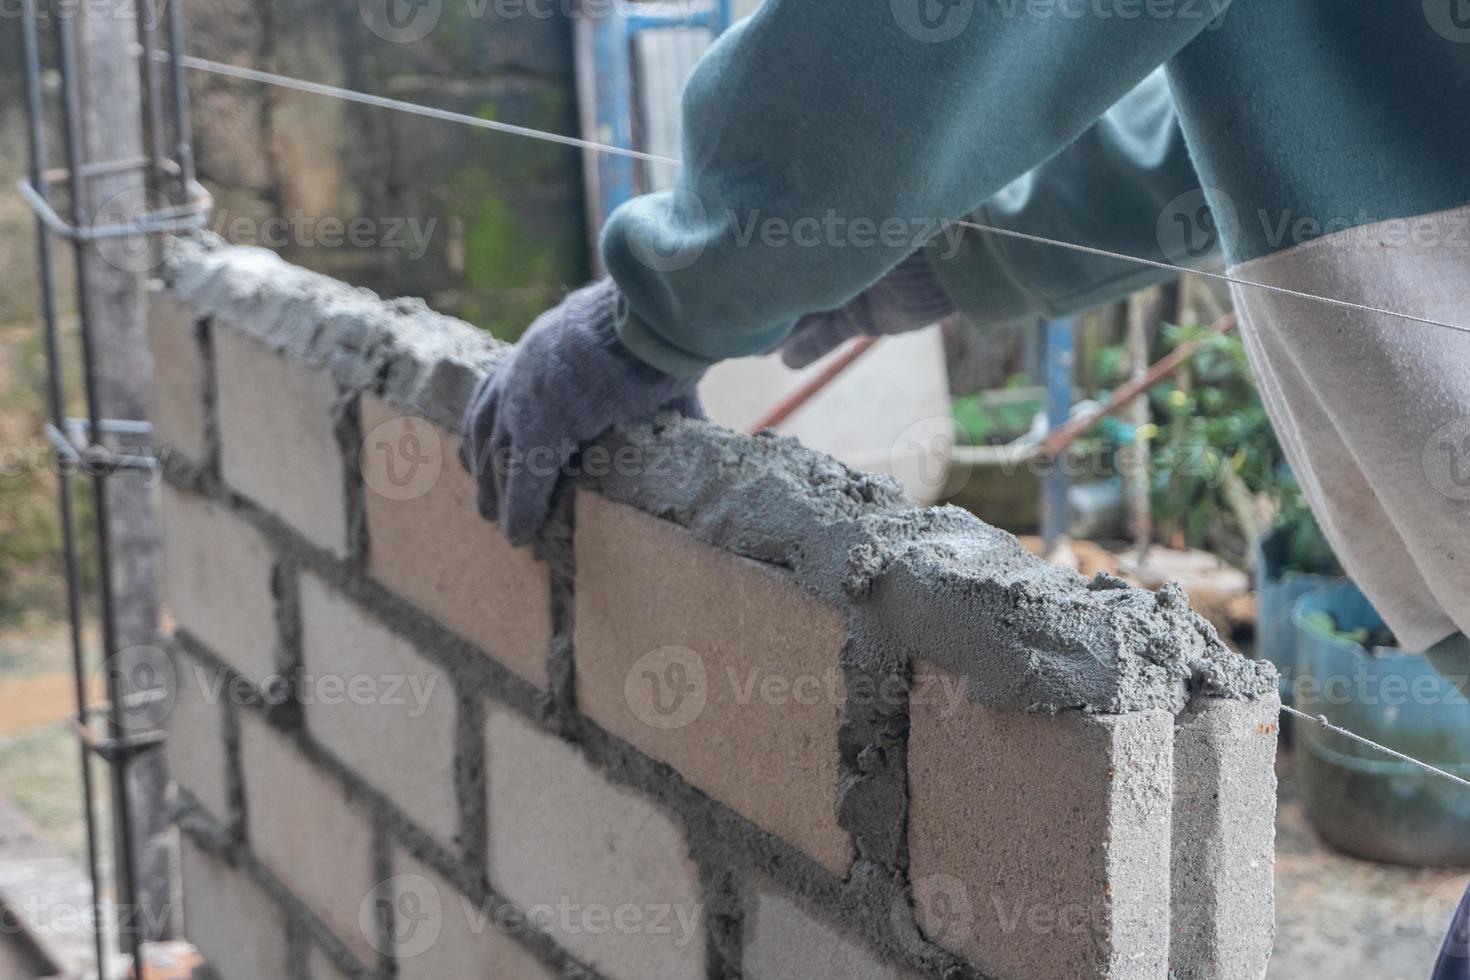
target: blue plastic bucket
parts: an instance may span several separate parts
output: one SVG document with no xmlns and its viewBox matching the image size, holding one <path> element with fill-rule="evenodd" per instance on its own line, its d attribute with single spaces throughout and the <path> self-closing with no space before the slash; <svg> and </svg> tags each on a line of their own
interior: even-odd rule
<svg viewBox="0 0 1470 980">
<path fill-rule="evenodd" d="M 1255 658 L 1271 661 L 1278 668 L 1280 693 L 1283 704 L 1292 704 L 1291 678 L 1295 675 L 1297 641 L 1292 619 L 1292 609 L 1300 597 L 1315 590 L 1345 582 L 1341 577 L 1305 573 L 1284 568 L 1287 533 L 1278 528 L 1259 538 L 1256 545 L 1255 586 L 1257 597 L 1257 624 L 1255 642 Z"/>
<path fill-rule="evenodd" d="M 1297 600 L 1292 612 L 1297 658 L 1293 688 L 1298 708 L 1371 740 L 1470 779 L 1470 702 L 1437 674 L 1422 654 L 1365 647 L 1306 625 L 1305 615 L 1319 611 L 1332 614 L 1340 630 L 1382 627 L 1382 621 L 1362 593 L 1349 582 L 1318 589 Z M 1300 719 L 1296 727 L 1295 762 L 1308 817 L 1323 839 L 1343 851 L 1368 859 L 1419 866 L 1470 865 L 1470 789 Z"/>
</svg>

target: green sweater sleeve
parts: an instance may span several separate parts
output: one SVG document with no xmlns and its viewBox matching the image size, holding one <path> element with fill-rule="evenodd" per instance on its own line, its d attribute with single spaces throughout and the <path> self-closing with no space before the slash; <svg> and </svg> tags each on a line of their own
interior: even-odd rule
<svg viewBox="0 0 1470 980">
<path fill-rule="evenodd" d="M 721 359 L 766 351 L 779 342 L 801 314 L 840 307 L 938 232 L 942 221 L 967 215 L 996 193 L 1076 140 L 1112 105 L 1203 30 L 1220 5 L 1129 18 L 1091 7 L 1051 12 L 1014 0 L 768 0 L 757 14 L 726 33 L 707 53 L 685 89 L 682 173 L 674 190 L 635 198 L 610 215 L 601 240 L 605 263 L 626 301 L 618 332 L 632 352 L 670 373 L 689 374 Z"/>
<path fill-rule="evenodd" d="M 1193 268 L 1204 268 L 1221 263 L 1221 245 L 1205 208 L 1203 191 L 1180 129 L 1164 72 L 1153 72 L 1065 150 L 1009 185 L 970 216 L 976 224 Z M 1174 277 L 1173 271 L 962 225 L 931 242 L 927 254 L 951 298 L 974 326 L 984 327 L 1069 315 Z"/>
</svg>

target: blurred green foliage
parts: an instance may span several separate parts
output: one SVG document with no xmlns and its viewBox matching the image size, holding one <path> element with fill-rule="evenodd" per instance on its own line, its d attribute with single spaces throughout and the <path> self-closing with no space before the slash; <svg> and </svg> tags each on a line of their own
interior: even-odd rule
<svg viewBox="0 0 1470 980">
<path fill-rule="evenodd" d="M 57 496 L 57 481 L 52 454 L 42 435 L 45 418 L 45 359 L 39 325 L 9 325 L 0 330 L 0 624 L 14 621 L 26 614 L 58 617 L 64 610 L 63 564 Z M 73 481 L 78 522 L 78 547 L 87 586 L 93 579 L 93 512 L 84 481 Z"/>
<path fill-rule="evenodd" d="M 1345 642 L 1357 644 L 1369 651 L 1379 648 L 1394 649 L 1399 646 L 1396 636 L 1386 627 L 1371 628 L 1359 627 L 1348 630 L 1341 628 L 1335 617 L 1330 613 L 1321 609 L 1305 611 L 1300 616 L 1302 624 L 1309 629 L 1322 635 Z"/>
<path fill-rule="evenodd" d="M 1032 385 L 1026 374 L 1016 374 L 1007 379 L 999 397 L 993 392 L 976 393 L 953 399 L 952 413 L 959 432 L 967 444 L 977 446 L 1011 441 L 1028 430 L 1036 413 L 1043 409 L 1044 401 L 1040 395 L 1027 395 L 1026 390 Z"/>
<path fill-rule="evenodd" d="M 1341 572 L 1290 471 L 1252 378 L 1243 341 L 1238 333 L 1223 334 L 1206 327 L 1165 323 L 1150 358 L 1159 358 L 1185 343 L 1198 342 L 1198 349 L 1179 370 L 1147 391 L 1151 422 L 1138 430 L 1114 417 L 1094 427 L 1088 437 L 1101 438 L 1116 448 L 1132 444 L 1139 435 L 1148 439 L 1151 504 L 1157 540 L 1207 550 L 1242 568 L 1250 567 L 1254 540 L 1271 527 L 1287 528 L 1289 567 L 1308 572 L 1336 574 Z M 1125 345 L 1118 343 L 1099 348 L 1091 373 L 1106 390 L 1127 381 L 1128 361 Z M 968 421 L 957 403 L 956 416 L 964 427 Z"/>
</svg>

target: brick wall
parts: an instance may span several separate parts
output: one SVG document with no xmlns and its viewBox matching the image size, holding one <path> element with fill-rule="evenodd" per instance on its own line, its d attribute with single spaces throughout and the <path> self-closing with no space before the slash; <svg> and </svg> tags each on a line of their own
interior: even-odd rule
<svg viewBox="0 0 1470 980">
<path fill-rule="evenodd" d="M 861 978 L 1260 978 L 1271 944 L 1275 679 L 1229 653 L 1174 589 L 1151 594 L 1055 569 L 1028 557 L 1013 538 L 953 509 L 910 510 L 894 486 L 786 442 L 670 418 L 612 433 L 587 452 L 535 548 L 511 548 L 477 515 L 451 432 L 476 377 L 504 351 L 480 332 L 409 301 L 385 302 L 257 251 L 177 242 L 152 305 L 156 357 L 175 689 L 169 741 L 181 837 L 185 928 L 225 980 L 356 977 Z"/>
</svg>

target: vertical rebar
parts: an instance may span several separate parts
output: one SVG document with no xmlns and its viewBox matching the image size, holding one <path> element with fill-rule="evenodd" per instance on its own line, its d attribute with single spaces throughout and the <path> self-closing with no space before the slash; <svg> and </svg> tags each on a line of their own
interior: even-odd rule
<svg viewBox="0 0 1470 980">
<path fill-rule="evenodd" d="M 180 176 L 183 193 L 189 195 L 196 177 L 186 69 L 183 60 L 185 54 L 183 41 L 184 31 L 182 0 L 167 0 L 169 43 L 171 57 L 176 133 L 176 159 L 180 167 Z"/>
<path fill-rule="evenodd" d="M 66 594 L 78 725 L 87 724 L 87 686 L 81 614 L 80 575 L 76 546 L 76 527 L 71 469 L 64 463 L 57 468 L 58 491 Z M 46 174 L 48 168 L 37 17 L 34 0 L 23 0 L 21 39 L 26 88 L 26 114 L 29 143 L 29 166 L 32 185 L 41 197 L 49 200 L 50 187 Z M 37 249 L 46 360 L 49 412 L 54 426 L 64 430 L 66 415 L 58 317 L 55 301 L 55 280 L 49 234 L 43 219 L 37 218 Z M 77 741 L 82 780 L 83 810 L 88 871 L 94 908 L 100 913 L 102 905 L 97 834 L 94 806 L 96 796 L 91 771 L 91 753 L 84 741 Z M 98 978 L 105 978 L 107 958 L 100 916 L 93 916 L 93 933 Z"/>
<path fill-rule="evenodd" d="M 108 466 L 91 466 L 95 516 L 100 632 L 108 712 L 108 735 L 125 744 L 126 733 L 118 718 L 123 696 L 116 660 L 116 634 L 111 555 L 111 531 L 107 492 Z M 57 22 L 58 65 L 61 81 L 66 154 L 71 177 L 71 222 L 76 229 L 86 229 L 91 216 L 86 183 L 83 173 L 85 148 L 74 20 L 70 17 L 58 17 Z M 117 853 L 114 865 L 119 934 L 133 958 L 134 969 L 141 975 L 140 933 L 129 917 L 137 911 L 133 891 L 133 838 L 127 792 L 127 767 L 129 755 L 124 744 L 121 751 L 108 758 Z M 94 356 L 90 291 L 87 284 L 88 246 L 82 237 L 74 237 L 79 331 L 81 343 L 86 411 L 93 443 L 100 439 L 103 429 L 98 385 L 101 367 Z"/>
<path fill-rule="evenodd" d="M 138 26 L 141 43 L 144 83 L 145 115 L 147 123 L 147 142 L 151 188 L 160 194 L 166 193 L 167 181 L 163 166 L 166 155 L 165 146 L 164 111 L 161 98 L 162 92 L 158 54 L 158 0 L 142 0 L 138 9 Z M 177 3 L 181 0 L 163 0 L 164 3 Z"/>
</svg>

